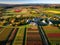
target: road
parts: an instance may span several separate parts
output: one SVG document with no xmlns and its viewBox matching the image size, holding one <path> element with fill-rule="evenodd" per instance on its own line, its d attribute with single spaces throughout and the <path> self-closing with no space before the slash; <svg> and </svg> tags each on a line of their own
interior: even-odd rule
<svg viewBox="0 0 60 45">
<path fill-rule="evenodd" d="M 41 36 L 43 43 L 43 45 L 49 45 L 49 42 L 43 30 L 42 26 L 38 26 L 39 32 Z"/>
</svg>

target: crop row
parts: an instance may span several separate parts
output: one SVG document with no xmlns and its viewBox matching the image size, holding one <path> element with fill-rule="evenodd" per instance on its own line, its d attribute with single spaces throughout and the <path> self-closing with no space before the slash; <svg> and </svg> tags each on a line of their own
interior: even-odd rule
<svg viewBox="0 0 60 45">
<path fill-rule="evenodd" d="M 13 43 L 13 45 L 22 45 L 23 43 L 24 32 L 24 28 L 20 28 L 17 33 L 17 34 Z"/>
<path fill-rule="evenodd" d="M 43 28 L 46 35 L 51 45 L 60 45 L 60 29 L 58 27 L 50 26 L 44 26 Z"/>
<path fill-rule="evenodd" d="M 15 37 L 18 30 L 18 28 L 17 28 L 13 29 L 13 30 L 6 44 L 7 45 L 11 45 L 13 42 Z"/>
<path fill-rule="evenodd" d="M 12 28 L 4 28 L 0 33 L 0 44 L 2 44 L 6 43 L 7 40 L 12 30 Z"/>
<path fill-rule="evenodd" d="M 42 42 L 38 29 L 34 27 L 34 29 L 32 26 L 30 29 L 29 27 L 26 31 L 26 45 L 42 45 Z"/>
</svg>

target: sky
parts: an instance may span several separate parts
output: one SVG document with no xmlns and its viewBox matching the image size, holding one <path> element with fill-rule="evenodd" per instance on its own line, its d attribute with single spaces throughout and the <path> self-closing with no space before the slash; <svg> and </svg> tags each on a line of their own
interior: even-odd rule
<svg viewBox="0 0 60 45">
<path fill-rule="evenodd" d="M 29 3 L 37 3 L 48 4 L 60 4 L 60 0 L 0 0 L 0 3 L 11 4 L 18 4 Z"/>
</svg>

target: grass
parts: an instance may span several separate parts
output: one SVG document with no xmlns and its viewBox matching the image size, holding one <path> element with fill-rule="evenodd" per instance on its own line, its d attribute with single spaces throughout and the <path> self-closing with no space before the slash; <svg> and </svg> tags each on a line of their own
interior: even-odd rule
<svg viewBox="0 0 60 45">
<path fill-rule="evenodd" d="M 57 14 L 60 14 L 60 11 L 48 10 L 43 11 L 45 12 Z"/>
<path fill-rule="evenodd" d="M 57 9 L 53 8 L 43 8 L 42 7 L 41 12 L 49 16 L 53 16 L 56 15 L 60 16 L 60 9 L 56 8 Z"/>
<path fill-rule="evenodd" d="M 14 12 L 15 9 L 12 8 L 12 9 L 7 9 L 5 15 L 9 15 L 10 14 L 11 16 L 13 15 L 14 16 L 14 15 L 23 15 L 24 17 L 27 17 L 27 16 L 37 17 L 41 15 L 41 13 L 47 14 L 48 16 L 53 16 L 55 14 L 60 16 L 60 8 L 58 9 L 58 8 L 39 8 L 35 10 L 35 9 L 34 10 L 33 9 L 25 9 L 24 8 L 22 9 L 23 11 L 20 12 Z M 36 12 L 36 10 L 38 10 L 39 11 L 39 13 L 29 13 L 32 12 L 32 10 Z M 26 12 L 25 10 L 27 10 Z M 24 10 L 23 9 L 24 9 Z"/>
<path fill-rule="evenodd" d="M 44 8 L 44 10 L 51 10 L 56 11 L 60 11 L 60 8 Z"/>
</svg>

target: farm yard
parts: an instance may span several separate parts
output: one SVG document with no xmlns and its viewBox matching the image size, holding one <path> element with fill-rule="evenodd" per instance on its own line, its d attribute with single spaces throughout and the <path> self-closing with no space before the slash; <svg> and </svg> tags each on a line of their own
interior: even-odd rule
<svg viewBox="0 0 60 45">
<path fill-rule="evenodd" d="M 1 14 L 0 19 L 0 45 L 60 45 L 60 8 L 51 7 L 37 6 L 18 6 L 16 7 L 12 7 L 8 8 L 10 7 L 3 8 L 5 7 L 0 7 L 0 13 L 1 11 L 0 16 Z"/>
</svg>

